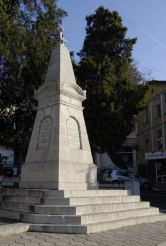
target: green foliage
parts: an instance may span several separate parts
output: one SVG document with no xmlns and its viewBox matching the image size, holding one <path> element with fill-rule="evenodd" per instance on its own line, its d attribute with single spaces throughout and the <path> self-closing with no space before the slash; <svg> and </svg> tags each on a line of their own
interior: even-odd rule
<svg viewBox="0 0 166 246">
<path fill-rule="evenodd" d="M 87 19 L 86 35 L 82 49 L 78 55 L 80 56 L 80 60 L 79 64 L 75 65 L 75 69 L 78 82 L 83 89 L 87 90 L 87 99 L 84 104 L 85 108 L 85 117 L 91 145 L 93 149 L 101 152 L 106 151 L 113 157 L 116 152 L 132 129 L 134 123 L 133 118 L 144 105 L 143 98 L 147 87 L 142 82 L 141 74 L 137 70 L 136 66 L 133 65 L 132 54 L 133 45 L 136 43 L 136 39 L 126 38 L 127 28 L 123 26 L 121 18 L 116 11 L 112 12 L 100 6 L 93 15 L 87 16 L 86 21 Z"/>
<path fill-rule="evenodd" d="M 36 104 L 33 97 L 34 93 L 34 89 L 38 88 L 44 80 L 48 64 L 50 53 L 55 45 L 58 29 L 62 19 L 66 14 L 63 10 L 57 9 L 56 0 L 0 0 L 0 141 L 10 145 L 13 145 L 15 149 L 19 149 L 25 154 L 28 144 L 32 128 L 36 110 Z"/>
</svg>

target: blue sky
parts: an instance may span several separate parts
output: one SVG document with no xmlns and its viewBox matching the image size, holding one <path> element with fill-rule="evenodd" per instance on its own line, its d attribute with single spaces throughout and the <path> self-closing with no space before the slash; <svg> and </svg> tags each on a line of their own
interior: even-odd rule
<svg viewBox="0 0 166 246">
<path fill-rule="evenodd" d="M 166 13 L 165 15 L 166 7 L 166 0 L 58 0 L 58 6 L 64 9 L 68 12 L 68 16 L 63 20 L 64 33 L 65 37 L 68 41 L 68 47 L 70 51 L 78 52 L 81 48 L 85 37 L 85 30 L 86 24 L 85 17 L 90 14 L 94 13 L 97 8 L 101 5 L 109 9 L 118 11 L 123 20 L 124 25 L 128 28 L 127 37 L 137 37 L 137 43 L 134 47 L 133 53 L 133 57 L 140 71 L 145 74 L 147 79 L 166 80 Z"/>
</svg>

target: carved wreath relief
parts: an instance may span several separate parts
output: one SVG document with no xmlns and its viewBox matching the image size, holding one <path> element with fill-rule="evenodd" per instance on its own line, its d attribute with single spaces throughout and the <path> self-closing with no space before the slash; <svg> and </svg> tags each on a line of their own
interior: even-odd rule
<svg viewBox="0 0 166 246">
<path fill-rule="evenodd" d="M 40 148 L 49 147 L 47 146 L 51 143 L 50 142 L 52 127 L 52 121 L 51 117 L 46 117 L 42 120 L 39 131 L 38 146 Z"/>
<path fill-rule="evenodd" d="M 67 122 L 68 137 L 69 147 L 78 149 L 81 148 L 80 138 L 79 127 L 77 122 L 74 118 L 70 117 Z"/>
</svg>

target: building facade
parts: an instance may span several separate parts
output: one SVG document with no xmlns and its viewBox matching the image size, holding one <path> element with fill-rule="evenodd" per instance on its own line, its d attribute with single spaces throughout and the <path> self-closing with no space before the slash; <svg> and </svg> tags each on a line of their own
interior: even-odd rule
<svg viewBox="0 0 166 246">
<path fill-rule="evenodd" d="M 166 81 L 158 81 L 155 80 L 148 82 L 149 86 L 148 90 L 145 96 L 145 109 L 138 114 L 137 123 L 137 141 L 138 145 L 137 162 L 137 168 L 146 176 L 150 178 L 153 183 L 162 183 L 160 184 L 166 183 Z"/>
<path fill-rule="evenodd" d="M 135 122 L 135 126 L 132 132 L 127 136 L 125 141 L 122 145 L 118 153 L 119 157 L 123 162 L 127 169 L 130 169 L 136 171 L 137 168 L 136 163 L 137 152 L 136 151 L 136 137 L 137 127 Z M 119 168 L 118 165 L 115 164 L 117 163 L 113 163 L 107 153 L 95 153 L 94 161 L 97 165 L 99 171 L 100 168 L 101 170 L 110 169 L 115 169 Z"/>
<path fill-rule="evenodd" d="M 136 160 L 137 158 L 137 152 L 136 148 L 137 144 L 136 142 L 137 126 L 136 122 L 135 121 L 135 126 L 132 132 L 127 136 L 125 141 L 122 145 L 120 151 L 118 153 L 120 157 L 123 161 L 123 162 L 127 168 L 132 170 L 136 172 L 137 170 Z"/>
</svg>

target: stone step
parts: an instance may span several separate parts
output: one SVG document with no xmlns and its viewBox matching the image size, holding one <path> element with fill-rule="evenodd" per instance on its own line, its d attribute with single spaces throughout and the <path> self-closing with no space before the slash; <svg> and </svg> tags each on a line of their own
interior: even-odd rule
<svg viewBox="0 0 166 246">
<path fill-rule="evenodd" d="M 58 198 L 50 197 L 42 198 L 42 202 L 43 204 L 56 205 L 72 205 L 76 206 L 77 205 L 94 204 L 112 203 L 130 202 L 136 202 L 140 201 L 140 197 L 138 196 L 104 196 L 100 197 L 101 196 L 97 197 L 71 197 L 70 199 L 68 198 Z"/>
<path fill-rule="evenodd" d="M 102 222 L 90 224 L 86 226 L 87 225 L 68 225 L 42 224 L 31 224 L 29 228 L 29 231 L 34 232 L 41 232 L 56 233 L 75 234 L 88 234 L 103 231 L 120 228 L 123 227 L 136 225 L 146 223 L 152 223 L 166 220 L 166 215 L 161 214 L 159 215 L 152 215 L 136 217 L 133 217 L 121 220 L 113 221 Z"/>
<path fill-rule="evenodd" d="M 11 222 L 9 222 L 5 224 L 0 226 L 0 234 L 1 238 L 3 236 L 9 236 L 13 234 L 25 233 L 26 232 L 29 230 L 29 224 L 14 222 L 15 223 Z M 4 242 L 4 244 L 2 243 L 1 245 L 6 245 L 6 246 L 10 244 Z M 21 244 L 19 245 L 21 246 Z"/>
<path fill-rule="evenodd" d="M 2 204 L 2 209 L 7 210 L 15 211 L 26 212 L 34 212 L 34 208 L 35 204 L 30 204 L 26 203 L 28 204 L 23 203 L 9 202 L 10 203 L 6 202 Z"/>
<path fill-rule="evenodd" d="M 128 191 L 126 190 L 64 190 L 66 191 L 60 190 L 46 190 L 28 189 L 13 189 L 5 188 L 2 190 L 1 188 L 0 193 L 0 197 L 1 195 L 6 196 L 19 196 L 38 197 L 67 197 L 65 198 L 72 197 L 77 197 L 98 196 L 112 196 L 119 195 L 119 196 L 123 195 L 128 195 Z"/>
<path fill-rule="evenodd" d="M 76 207 L 72 206 L 62 206 L 56 205 L 58 206 L 52 205 L 37 205 L 33 206 L 33 207 L 31 211 L 35 213 L 42 214 L 59 215 L 76 215 Z"/>
<path fill-rule="evenodd" d="M 79 181 L 77 182 L 70 183 L 62 182 L 64 183 L 59 183 L 59 190 L 80 190 L 78 191 L 87 190 L 88 188 L 88 183 L 80 183 Z M 94 188 L 93 186 L 93 189 L 97 189 L 98 188 L 98 184 L 95 184 Z"/>
<path fill-rule="evenodd" d="M 22 214 L 21 219 L 23 222 L 35 224 L 66 224 L 77 225 L 81 225 L 81 216 L 71 215 L 52 215 L 34 214 Z"/>
<path fill-rule="evenodd" d="M 12 203 L 6 203 L 2 205 L 2 209 L 5 209 L 14 211 L 18 211 L 34 213 L 49 214 L 66 215 L 75 215 L 76 213 L 76 207 L 72 206 L 48 205 L 38 205 L 30 204 Z"/>
<path fill-rule="evenodd" d="M 119 211 L 123 211 L 133 209 L 148 208 L 150 207 L 150 203 L 148 202 L 124 202 L 122 203 L 114 203 L 102 204 L 84 205 L 76 206 L 76 213 L 77 215 L 81 215 L 89 213 L 109 212 Z"/>
<path fill-rule="evenodd" d="M 26 196 L 31 197 L 29 196 L 36 197 L 42 197 L 44 193 L 44 190 L 34 189 L 26 189 L 10 188 L 2 188 L 4 189 L 0 189 L 0 195 L 7 196 Z M 64 191 L 60 191 L 58 192 L 62 194 L 63 197 L 63 192 Z"/>
<path fill-rule="evenodd" d="M 43 197 L 41 200 L 41 204 L 50 205 L 70 205 L 70 199 L 68 198 L 54 197 Z"/>
<path fill-rule="evenodd" d="M 20 211 L 22 211 L 22 205 L 24 204 L 16 203 L 4 202 L 3 201 L 2 206 L 1 208 L 5 210 Z"/>
<path fill-rule="evenodd" d="M 65 196 L 63 197 L 91 197 L 98 196 L 123 196 L 128 195 L 128 191 L 126 190 L 85 190 L 79 191 L 75 190 L 67 191 L 65 190 L 63 195 Z M 52 190 L 48 191 L 44 191 L 44 197 L 55 197 L 59 196 L 58 193 L 59 192 L 55 190 Z"/>
<path fill-rule="evenodd" d="M 2 188 L 4 189 L 0 189 L 0 197 L 1 195 L 10 196 L 20 196 L 37 197 L 42 197 L 46 195 L 47 197 L 48 195 L 49 191 L 50 192 L 53 194 L 50 196 L 63 197 L 64 197 L 64 191 L 62 190 L 52 190 L 36 189 L 24 189 L 8 188 Z"/>
<path fill-rule="evenodd" d="M 1 209 L 0 212 L 0 218 L 6 218 L 16 220 L 20 220 L 20 216 L 21 212 L 19 211 L 15 211 L 3 209 Z"/>
<path fill-rule="evenodd" d="M 35 213 L 46 214 L 55 214 L 62 215 L 73 214 L 80 215 L 89 213 L 108 212 L 119 211 L 133 209 L 145 208 L 149 208 L 149 202 L 133 202 L 129 203 L 122 203 L 102 204 L 84 205 L 76 206 L 76 207 L 48 205 L 36 205 L 32 206 L 35 207 L 31 211 Z"/>
<path fill-rule="evenodd" d="M 6 209 L 9 210 L 26 212 L 43 214 L 62 215 L 80 215 L 89 213 L 110 212 L 119 211 L 123 211 L 131 209 L 148 208 L 150 206 L 149 202 L 132 202 L 128 203 L 120 203 L 100 204 L 87 205 L 71 206 L 50 205 L 35 205 L 29 204 L 11 203 L 7 203 L 3 204 L 2 209 Z"/>
<path fill-rule="evenodd" d="M 145 208 L 130 210 L 123 211 L 107 212 L 95 213 L 91 214 L 87 214 L 81 215 L 81 224 L 87 224 L 101 222 L 107 221 L 111 221 L 115 220 L 124 219 L 132 217 L 142 216 L 153 215 L 159 214 L 159 212 L 158 208 L 154 208 L 150 207 L 152 208 Z"/>
<path fill-rule="evenodd" d="M 126 219 L 109 222 L 97 223 L 91 224 L 87 226 L 87 232 L 88 234 L 93 233 L 109 230 L 120 228 L 128 226 L 132 226 L 145 223 L 151 223 L 163 221 L 166 221 L 166 215 L 164 214 L 161 214 L 157 215 L 152 215 L 136 217 L 128 218 Z"/>
<path fill-rule="evenodd" d="M 41 204 L 42 199 L 41 197 L 37 197 L 33 196 L 35 197 L 31 196 L 33 197 L 23 196 L 15 196 L 9 195 L 11 196 L 5 196 L 4 198 L 4 202 L 7 203 L 23 203 L 27 204 L 25 203 L 32 204 Z"/>
<path fill-rule="evenodd" d="M 158 208 L 141 208 L 143 209 L 138 209 L 122 211 L 110 212 L 95 213 L 91 214 L 85 214 L 80 216 L 76 215 L 55 215 L 35 214 L 23 214 L 22 218 L 22 221 L 29 223 L 42 224 L 67 224 L 78 225 L 94 223 L 108 221 L 123 219 L 136 216 L 150 215 L 159 214 L 159 212 Z"/>
<path fill-rule="evenodd" d="M 52 233 L 56 233 L 73 234 L 87 234 L 87 226 L 83 225 L 60 225 L 42 224 L 30 224 L 29 229 L 30 232 L 37 232 Z"/>
<path fill-rule="evenodd" d="M 110 212 L 97 213 L 89 214 L 85 214 L 80 216 L 76 215 L 55 215 L 35 214 L 23 214 L 21 220 L 28 223 L 41 224 L 67 224 L 78 225 L 94 223 L 108 221 L 123 219 L 127 218 L 140 216 L 147 215 L 154 215 L 159 214 L 159 212 L 158 208 L 141 208 L 143 209 L 138 209 L 122 211 Z"/>
</svg>

